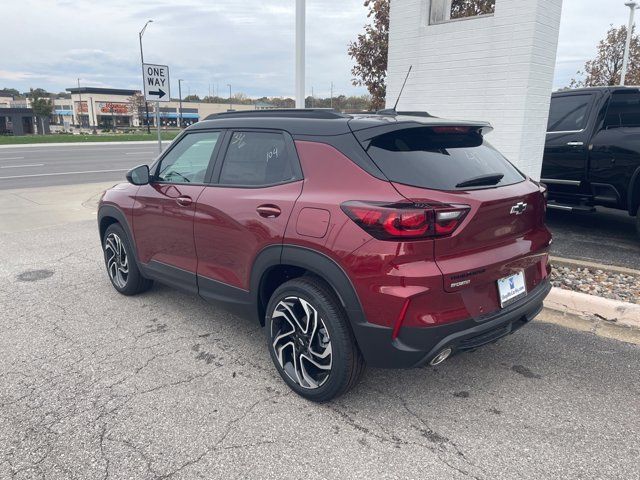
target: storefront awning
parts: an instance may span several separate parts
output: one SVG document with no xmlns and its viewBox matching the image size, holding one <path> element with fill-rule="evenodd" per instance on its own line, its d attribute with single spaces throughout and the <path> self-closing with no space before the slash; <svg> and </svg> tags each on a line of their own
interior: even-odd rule
<svg viewBox="0 0 640 480">
<path fill-rule="evenodd" d="M 160 117 L 166 119 L 176 119 L 180 118 L 180 114 L 176 113 L 160 112 Z M 199 114 L 195 113 L 183 113 L 182 116 L 183 119 L 194 119 L 198 120 L 199 118 Z M 150 112 L 148 116 L 148 118 L 155 118 L 155 114 Z"/>
</svg>

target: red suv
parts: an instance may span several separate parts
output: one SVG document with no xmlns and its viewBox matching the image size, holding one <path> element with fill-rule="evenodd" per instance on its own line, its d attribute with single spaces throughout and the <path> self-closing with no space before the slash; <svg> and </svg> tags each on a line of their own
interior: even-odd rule
<svg viewBox="0 0 640 480">
<path fill-rule="evenodd" d="M 99 205 L 98 223 L 107 268 L 113 287 L 127 296 L 147 290 L 155 280 L 220 303 L 265 325 L 270 355 L 283 380 L 297 393 L 313 401 L 326 401 L 350 389 L 357 381 L 365 366 L 400 368 L 439 364 L 451 355 L 493 342 L 525 325 L 540 311 L 550 287 L 548 253 L 551 236 L 543 222 L 545 208 L 544 187 L 522 174 L 482 138 L 490 128 L 488 123 L 449 121 L 418 112 L 362 115 L 344 115 L 328 110 L 274 110 L 218 114 L 187 128 L 151 166 L 137 166 L 126 175 L 129 182 L 106 191 Z"/>
</svg>

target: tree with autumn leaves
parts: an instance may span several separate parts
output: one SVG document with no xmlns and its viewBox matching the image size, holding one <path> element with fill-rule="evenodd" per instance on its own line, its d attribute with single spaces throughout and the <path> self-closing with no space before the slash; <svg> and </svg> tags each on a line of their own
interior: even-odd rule
<svg viewBox="0 0 640 480">
<path fill-rule="evenodd" d="M 357 40 L 349 44 L 348 53 L 356 62 L 352 70 L 353 79 L 352 83 L 356 86 L 366 86 L 371 96 L 371 108 L 375 110 L 383 108 L 385 104 L 386 88 L 385 82 L 387 70 L 389 27 L 389 0 L 365 0 L 364 6 L 369 8 L 368 17 L 374 22 L 364 26 L 364 33 L 358 35 Z"/>
<path fill-rule="evenodd" d="M 604 38 L 599 42 L 595 59 L 586 62 L 583 71 L 577 72 L 580 77 L 571 81 L 570 88 L 598 86 L 612 86 L 620 84 L 624 52 L 627 34 L 627 26 L 621 26 L 617 28 L 612 25 Z M 625 83 L 629 85 L 640 85 L 640 36 L 636 34 L 634 29 L 632 35 L 627 73 Z"/>
</svg>

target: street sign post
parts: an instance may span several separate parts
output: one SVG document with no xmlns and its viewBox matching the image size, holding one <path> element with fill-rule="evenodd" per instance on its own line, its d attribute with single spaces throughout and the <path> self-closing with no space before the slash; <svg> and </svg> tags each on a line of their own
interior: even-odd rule
<svg viewBox="0 0 640 480">
<path fill-rule="evenodd" d="M 145 64 L 143 66 L 145 91 L 144 93 L 146 101 L 163 102 L 170 102 L 170 91 L 169 68 L 165 65 Z"/>
<path fill-rule="evenodd" d="M 143 63 L 143 69 L 144 91 L 145 100 L 156 102 L 156 122 L 158 137 L 159 152 L 162 153 L 162 146 L 160 124 L 160 102 L 170 102 L 170 85 L 169 70 L 168 66 Z"/>
</svg>

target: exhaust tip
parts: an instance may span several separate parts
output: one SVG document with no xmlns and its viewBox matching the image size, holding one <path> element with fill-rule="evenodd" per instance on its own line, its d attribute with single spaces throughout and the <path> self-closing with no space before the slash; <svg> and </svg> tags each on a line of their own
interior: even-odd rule
<svg viewBox="0 0 640 480">
<path fill-rule="evenodd" d="M 430 366 L 436 366 L 442 363 L 449 358 L 452 352 L 452 348 L 446 348 L 442 350 L 430 361 Z"/>
</svg>

